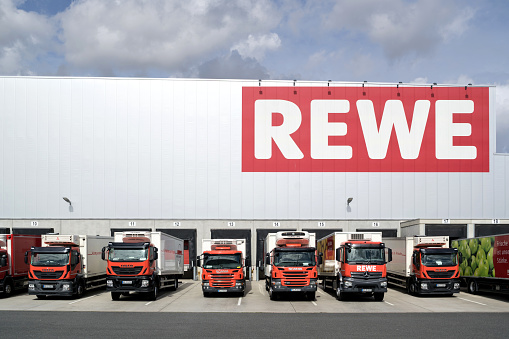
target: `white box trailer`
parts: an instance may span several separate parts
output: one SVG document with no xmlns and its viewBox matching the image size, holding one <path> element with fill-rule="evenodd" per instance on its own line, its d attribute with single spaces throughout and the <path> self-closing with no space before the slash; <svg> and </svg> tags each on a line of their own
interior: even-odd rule
<svg viewBox="0 0 509 339">
<path fill-rule="evenodd" d="M 117 300 L 123 295 L 133 292 L 145 293 L 149 299 L 156 300 L 159 288 L 172 287 L 175 291 L 178 287 L 178 279 L 184 275 L 184 241 L 180 239 L 162 232 L 134 232 L 114 232 L 114 242 L 110 242 L 107 247 L 103 248 L 103 259 L 107 261 L 107 290 L 111 292 L 112 299 Z"/>
<path fill-rule="evenodd" d="M 42 236 L 41 247 L 31 247 L 31 263 L 30 268 L 32 278 L 29 282 L 29 294 L 36 295 L 41 298 L 47 295 L 61 295 L 65 296 L 72 295 L 82 296 L 86 290 L 105 286 L 106 282 L 106 265 L 101 259 L 101 248 L 114 238 L 108 236 L 90 235 L 70 235 L 48 234 Z M 65 272 L 69 266 L 71 271 L 69 277 L 65 280 Z"/>
<path fill-rule="evenodd" d="M 393 254 L 393 260 L 387 264 L 387 270 L 389 283 L 406 288 L 410 294 L 450 294 L 459 292 L 459 271 L 457 257 L 457 250 L 449 249 L 449 236 L 413 236 L 415 237 L 385 238 L 384 241 L 388 247 L 392 248 Z"/>
</svg>

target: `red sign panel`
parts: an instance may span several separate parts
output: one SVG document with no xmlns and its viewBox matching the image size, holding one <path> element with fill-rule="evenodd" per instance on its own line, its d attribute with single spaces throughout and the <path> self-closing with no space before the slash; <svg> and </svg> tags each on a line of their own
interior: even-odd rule
<svg viewBox="0 0 509 339">
<path fill-rule="evenodd" d="M 489 172 L 489 89 L 485 87 L 395 87 L 243 87 L 242 102 L 242 172 Z"/>
</svg>

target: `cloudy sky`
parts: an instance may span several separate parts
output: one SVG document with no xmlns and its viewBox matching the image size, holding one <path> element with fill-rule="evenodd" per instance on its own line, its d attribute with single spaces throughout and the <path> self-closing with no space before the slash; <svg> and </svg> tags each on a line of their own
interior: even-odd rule
<svg viewBox="0 0 509 339">
<path fill-rule="evenodd" d="M 223 0 L 0 0 L 0 75 L 173 77 L 325 80 L 452 84 L 497 85 L 497 152 L 509 154 L 509 0 Z"/>
</svg>

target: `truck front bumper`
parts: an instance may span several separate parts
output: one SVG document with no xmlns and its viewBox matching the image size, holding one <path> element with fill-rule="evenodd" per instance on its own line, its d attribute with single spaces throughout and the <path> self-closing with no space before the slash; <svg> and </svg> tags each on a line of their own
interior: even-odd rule
<svg viewBox="0 0 509 339">
<path fill-rule="evenodd" d="M 50 281 L 40 280 L 29 280 L 28 287 L 28 295 L 49 295 L 68 296 L 72 296 L 77 292 L 75 291 L 76 285 L 72 281 L 66 280 L 60 281 L 56 281 L 48 280 Z"/>
<path fill-rule="evenodd" d="M 340 288 L 342 292 L 353 293 L 383 293 L 387 292 L 387 278 L 367 279 L 363 279 L 347 277 L 344 277 L 340 283 Z"/>
<path fill-rule="evenodd" d="M 441 280 L 417 279 L 415 284 L 417 293 L 422 294 L 443 294 L 460 293 L 460 279 Z"/>
<path fill-rule="evenodd" d="M 298 286 L 284 285 L 282 284 L 280 279 L 272 279 L 272 287 L 274 292 L 316 292 L 317 290 L 317 279 L 310 279 L 310 281 L 309 285 L 303 286 Z"/>
<path fill-rule="evenodd" d="M 152 276 L 131 277 L 113 276 L 107 276 L 106 283 L 106 290 L 110 292 L 150 292 L 154 290 L 154 280 Z"/>
<path fill-rule="evenodd" d="M 223 287 L 217 286 L 210 286 L 210 282 L 209 280 L 205 280 L 203 281 L 202 282 L 202 288 L 203 292 L 208 293 L 220 292 L 225 293 L 239 293 L 244 291 L 245 289 L 245 281 L 241 280 L 236 280 L 234 286 Z"/>
</svg>

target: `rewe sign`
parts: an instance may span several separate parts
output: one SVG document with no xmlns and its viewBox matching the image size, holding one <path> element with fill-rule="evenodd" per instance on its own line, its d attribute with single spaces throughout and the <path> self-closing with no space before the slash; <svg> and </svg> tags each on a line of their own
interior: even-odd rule
<svg viewBox="0 0 509 339">
<path fill-rule="evenodd" d="M 489 89 L 485 87 L 400 87 L 387 87 L 244 87 L 242 107 L 242 171 L 247 172 L 489 172 Z"/>
</svg>

